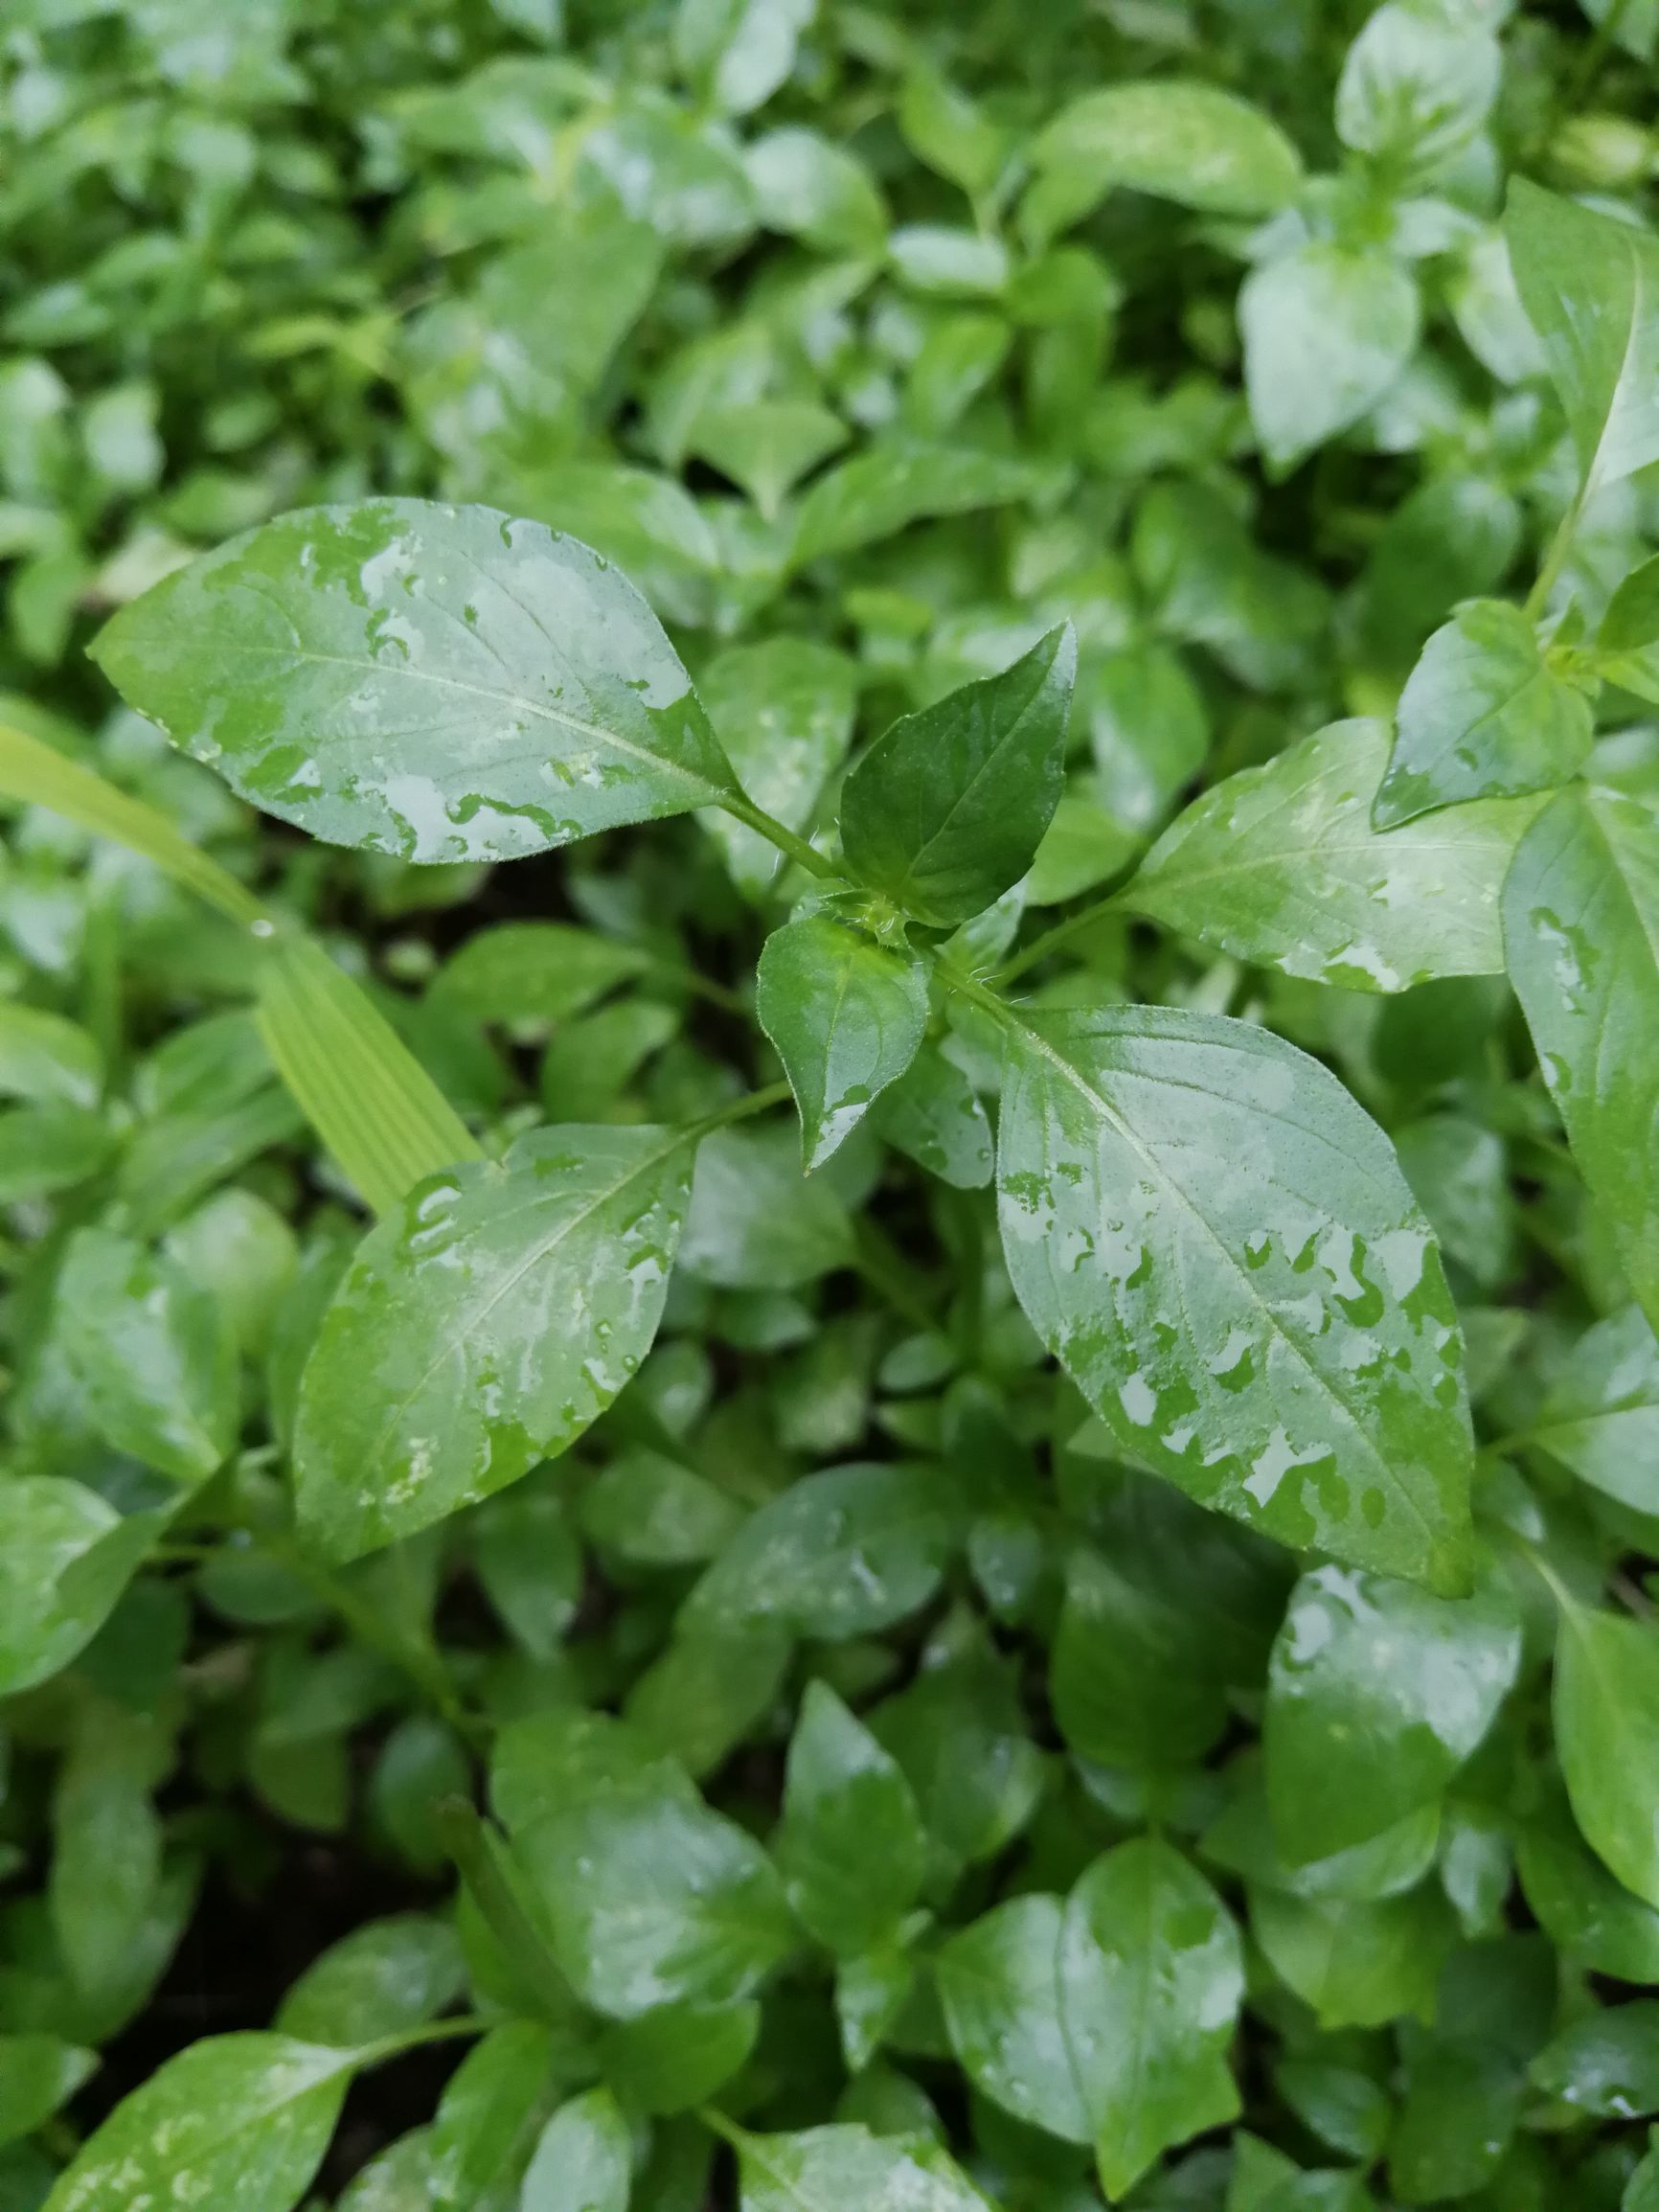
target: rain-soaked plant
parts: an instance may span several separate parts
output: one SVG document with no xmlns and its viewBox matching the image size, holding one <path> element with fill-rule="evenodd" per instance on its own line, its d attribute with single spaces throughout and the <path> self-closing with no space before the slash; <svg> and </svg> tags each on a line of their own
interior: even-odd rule
<svg viewBox="0 0 1659 2212">
<path fill-rule="evenodd" d="M 18 266 L 0 371 L 0 552 L 17 556 L 7 652 L 53 704 L 4 704 L 0 1163 L 10 1380 L 1 1507 L 0 2212 L 693 2212 L 739 2200 L 749 2212 L 1339 2212 L 1455 2201 L 1491 2212 L 1655 2212 L 1659 1960 L 1659 248 L 1645 214 L 1655 11 L 1610 0 L 1590 31 L 1484 0 L 1390 0 L 1381 8 L 867 9 L 812 0 L 685 0 L 566 23 L 554 0 L 418 6 L 383 48 L 331 0 L 218 14 L 31 2 L 0 46 L 18 168 L 0 203 Z M 91 742 L 81 644 L 125 702 Z M 186 191 L 106 150 L 143 124 Z M 322 1917 L 303 1868 L 323 1850 L 354 1902 Z M 105 246 L 65 262 L 61 192 Z M 257 1975 L 230 1954 L 262 1918 L 279 1940 Z"/>
</svg>

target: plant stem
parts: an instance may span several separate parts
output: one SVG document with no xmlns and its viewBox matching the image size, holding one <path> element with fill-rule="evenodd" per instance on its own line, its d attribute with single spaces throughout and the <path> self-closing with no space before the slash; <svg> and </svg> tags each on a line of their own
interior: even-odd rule
<svg viewBox="0 0 1659 2212">
<path fill-rule="evenodd" d="M 375 2041 L 362 2047 L 355 2055 L 358 2065 L 365 2067 L 385 2063 L 412 2049 L 463 2037 L 485 2035 L 495 2022 L 483 2015 L 457 2015 L 423 2023 Z"/>
<path fill-rule="evenodd" d="M 1561 109 L 1568 117 L 1576 112 L 1590 90 L 1607 57 L 1626 11 L 1629 0 L 1612 0 L 1581 54 L 1579 65 L 1569 79 L 1562 94 Z"/>
<path fill-rule="evenodd" d="M 766 839 L 791 859 L 821 879 L 841 881 L 839 871 L 808 842 L 772 815 L 743 796 L 735 794 L 719 801 L 724 810 Z"/>
<path fill-rule="evenodd" d="M 698 1140 L 717 1129 L 770 1109 L 788 1101 L 792 1094 L 788 1082 L 783 1080 L 746 1094 L 690 1127 L 686 1132 L 688 1139 Z"/>
<path fill-rule="evenodd" d="M 649 955 L 649 972 L 679 985 L 695 995 L 730 1014 L 746 1016 L 751 1010 L 739 992 L 704 975 L 689 964 L 663 956 Z"/>
<path fill-rule="evenodd" d="M 1113 892 L 1051 927 L 1022 951 L 1001 966 L 989 979 L 995 986 L 1004 987 L 1037 964 L 1061 945 L 1081 933 L 1118 908 L 1118 892 Z"/>
<path fill-rule="evenodd" d="M 894 1308 L 895 1311 L 923 1334 L 936 1334 L 942 1326 L 923 1296 L 917 1272 L 872 1220 L 864 1217 L 855 1224 L 856 1267 L 867 1283 Z"/>
<path fill-rule="evenodd" d="M 1589 483 L 1586 479 L 1564 513 L 1548 548 L 1545 559 L 1522 610 L 1529 621 L 1536 622 L 1546 610 L 1550 596 L 1566 562 L 1589 492 Z"/>
<path fill-rule="evenodd" d="M 545 1941 L 521 1904 L 500 1861 L 501 1840 L 467 1800 L 455 1795 L 442 1800 L 436 1808 L 436 1826 L 443 1849 L 453 1862 L 524 1993 L 545 2018 L 557 2021 L 568 2018 L 572 2005 L 571 1992 Z"/>
</svg>

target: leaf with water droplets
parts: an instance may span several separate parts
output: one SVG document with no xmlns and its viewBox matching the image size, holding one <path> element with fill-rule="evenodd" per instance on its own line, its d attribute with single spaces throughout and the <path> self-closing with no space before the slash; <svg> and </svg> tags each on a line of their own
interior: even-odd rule
<svg viewBox="0 0 1659 2212">
<path fill-rule="evenodd" d="M 1349 990 L 1396 992 L 1438 977 L 1498 972 L 1504 964 L 1497 907 L 1500 888 L 1517 844 L 1542 802 L 1535 798 L 1481 800 L 1380 833 L 1372 828 L 1371 810 L 1389 752 L 1386 728 L 1374 720 L 1329 724 L 1263 765 L 1239 771 L 1195 800 L 1159 839 L 1121 897 L 1134 910 L 1247 961 Z"/>
<path fill-rule="evenodd" d="M 916 1055 L 926 1027 L 928 999 L 926 970 L 909 947 L 884 946 L 852 924 L 821 912 L 789 923 L 767 938 L 759 965 L 757 1013 L 761 1027 L 784 1061 L 801 1116 L 804 1170 L 809 1172 L 830 1156 L 862 1118 L 877 1096 L 903 1074 Z"/>
<path fill-rule="evenodd" d="M 824 1681 L 809 1682 L 788 1752 L 782 1824 L 774 1846 L 795 1914 L 817 1940 L 846 1958 L 871 1950 L 892 1935 L 899 1917 L 915 1903 L 926 1869 L 926 1839 L 915 1795 L 897 1763 Z"/>
<path fill-rule="evenodd" d="M 1509 969 L 1578 1166 L 1613 1228 L 1629 1282 L 1650 1323 L 1659 1328 L 1659 1153 L 1652 1137 L 1659 1107 L 1659 1059 L 1652 1046 L 1659 1030 L 1659 822 L 1644 805 L 1607 792 L 1575 786 L 1557 794 L 1522 841 L 1503 892 L 1504 938 Z"/>
<path fill-rule="evenodd" d="M 1595 1324 L 1579 1340 L 1554 1377 L 1547 1398 L 1523 1437 L 1527 1446 L 1547 1452 L 1594 1488 L 1645 1515 L 1659 1515 L 1659 1341 L 1641 1309 L 1633 1305 Z"/>
<path fill-rule="evenodd" d="M 1004 1902 L 953 1935 L 935 1956 L 934 1972 L 952 2047 L 976 2087 L 1016 2117 L 1068 2142 L 1090 2143 L 1094 2131 L 1075 2067 L 1061 2014 L 1058 1953 L 1066 1908 L 1061 1898 L 1029 1894 Z"/>
<path fill-rule="evenodd" d="M 999 1149 L 1000 1224 L 1012 1283 L 1032 1323 L 1130 1455 L 1197 1498 L 1288 1542 L 1458 1594 L 1466 1589 L 1471 1445 L 1457 1317 L 1432 1237 L 1381 1130 L 1325 1068 L 1257 1025 L 1166 1008 L 1119 1007 L 1029 1015 L 1010 1026 Z"/>
<path fill-rule="evenodd" d="M 1625 2119 L 1659 2112 L 1659 2000 L 1646 1999 L 1594 2012 L 1568 2024 L 1534 2059 L 1530 2069 L 1534 2086 L 1579 2109 L 1604 2117 Z"/>
<path fill-rule="evenodd" d="M 1328 1858 L 1376 1837 L 1420 1806 L 1434 1803 L 1487 1733 L 1515 1676 L 1520 1657 L 1520 1622 L 1509 1585 L 1493 1579 L 1466 1600 L 1441 1601 L 1412 1585 L 1360 1571 L 1326 1565 L 1305 1576 L 1296 1586 L 1272 1655 L 1263 1732 L 1267 1791 L 1278 1849 L 1293 1864 Z"/>
<path fill-rule="evenodd" d="M 836 2125 L 791 2133 L 759 2135 L 725 2127 L 739 2153 L 741 2212 L 994 2212 L 992 2207 L 943 2150 L 920 2134 L 874 2135 L 861 2125 Z"/>
<path fill-rule="evenodd" d="M 1522 176 L 1511 182 L 1503 225 L 1519 298 L 1541 341 L 1565 413 L 1585 484 L 1603 489 L 1659 457 L 1659 245 L 1646 229 L 1546 192 Z"/>
<path fill-rule="evenodd" d="M 1553 672 L 1525 615 L 1507 602 L 1485 600 L 1467 603 L 1429 639 L 1400 696 L 1393 752 L 1371 812 L 1375 828 L 1387 831 L 1432 810 L 1464 801 L 1522 794 L 1557 787 L 1580 767 L 1591 747 L 1593 716 L 1587 696 Z"/>
<path fill-rule="evenodd" d="M 929 707 L 895 721 L 856 764 L 844 785 L 839 820 L 847 864 L 856 878 L 923 923 L 951 927 L 983 911 L 1029 869 L 1061 795 L 1067 720 L 1077 660 L 1076 635 L 1063 624 L 1001 673 L 954 691 Z"/>
<path fill-rule="evenodd" d="M 324 1320 L 302 1381 L 294 1446 L 299 1517 L 329 1557 L 348 1560 L 419 1529 L 517 1480 L 533 1464 L 562 1452 L 617 1396 L 649 1347 L 662 1309 L 688 1200 L 693 1150 L 683 1131 L 568 1125 L 524 1135 L 499 1163 L 466 1162 L 421 1184 L 365 1239 Z"/>
<path fill-rule="evenodd" d="M 182 2050 L 121 2103 L 82 2147 L 48 2197 L 44 2212 L 149 2212 L 158 2204 L 236 2206 L 238 2212 L 288 2212 L 305 2192 L 328 2146 L 350 2078 L 354 2055 L 274 2034 L 244 2033 L 208 2039 Z"/>
<path fill-rule="evenodd" d="M 648 604 L 625 579 L 580 541 L 485 507 L 388 499 L 296 511 L 242 535 L 165 579 L 119 613 L 100 636 L 95 656 L 126 699 L 252 803 L 323 839 L 426 863 L 516 858 L 614 827 L 686 811 L 737 791 L 736 780 L 676 655 Z"/>
<path fill-rule="evenodd" d="M 1243 1956 L 1239 1930 L 1214 1888 L 1175 1849 L 1157 1838 L 1146 1837 L 1123 1844 L 1093 1863 L 1071 1892 L 1061 1924 L 1057 1962 L 1064 2040 L 1092 2136 L 1101 2181 L 1109 2199 L 1125 2194 L 1165 2149 L 1236 2117 L 1241 2106 L 1226 2057 L 1244 1992 Z"/>
</svg>

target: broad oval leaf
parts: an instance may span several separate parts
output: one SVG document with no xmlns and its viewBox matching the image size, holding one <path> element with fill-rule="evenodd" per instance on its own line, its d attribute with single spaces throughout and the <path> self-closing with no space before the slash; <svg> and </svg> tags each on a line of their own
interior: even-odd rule
<svg viewBox="0 0 1659 2212">
<path fill-rule="evenodd" d="M 1466 1587 L 1471 1439 L 1461 1369 L 1462 1338 L 1434 1242 L 1381 1131 L 1329 1071 L 1256 1025 L 1165 1008 L 1125 1007 L 1029 1015 L 1010 1028 L 999 1150 L 1000 1227 L 1013 1287 L 1034 1327 L 1129 1454 L 1191 1494 L 1288 1542 L 1458 1594 Z"/>
<path fill-rule="evenodd" d="M 435 2016 L 462 1996 L 466 1976 L 457 1933 L 447 1921 L 422 1913 L 410 1912 L 367 1922 L 324 1950 L 288 1989 L 275 2021 L 279 2031 L 309 2043 L 350 2049 L 397 2034 Z"/>
<path fill-rule="evenodd" d="M 840 1954 L 853 1956 L 877 1945 L 917 1899 L 926 1868 L 926 1840 L 913 1790 L 897 1763 L 825 1682 L 809 1683 L 788 1751 L 782 1824 L 774 1846 L 792 1907 L 814 1937 Z"/>
<path fill-rule="evenodd" d="M 854 1246 L 852 1221 L 833 1185 L 834 1171 L 808 1179 L 803 1173 L 799 1139 L 793 1128 L 781 1126 L 715 1130 L 700 1146 L 681 1258 L 687 1272 L 723 1288 L 779 1290 L 795 1289 L 853 1260 Z"/>
<path fill-rule="evenodd" d="M 1165 80 L 1111 85 L 1073 101 L 1040 132 L 1031 151 L 1034 166 L 1048 183 L 1057 213 L 1063 207 L 1067 220 L 1079 218 L 1110 189 L 1123 186 L 1208 213 L 1240 216 L 1271 215 L 1291 201 L 1303 179 L 1299 155 L 1280 127 L 1259 109 L 1218 87 L 1202 83 Z"/>
<path fill-rule="evenodd" d="M 846 753 L 853 726 L 859 671 L 851 657 L 810 639 L 784 635 L 728 649 L 699 672 L 699 693 L 746 795 L 798 833 L 809 830 L 825 786 Z M 703 818 L 739 889 L 752 899 L 763 896 L 784 863 L 777 848 L 749 826 L 716 809 Z"/>
<path fill-rule="evenodd" d="M 739 2154 L 741 2212 L 992 2212 L 991 2206 L 942 2149 L 921 2135 L 875 2136 L 860 2125 L 835 2125 L 790 2134 L 757 2135 L 731 2129 Z"/>
<path fill-rule="evenodd" d="M 1534 2083 L 1549 2095 L 1578 2109 L 1605 2118 L 1627 2119 L 1659 2112 L 1659 2000 L 1648 1998 L 1596 2011 L 1567 2024 L 1533 2062 L 1529 2070 Z"/>
<path fill-rule="evenodd" d="M 520 2212 L 626 2212 L 631 2176 L 631 2143 L 628 2126 L 609 2088 L 601 2086 L 564 2103 L 543 2128 L 524 2178 L 519 2203 Z"/>
<path fill-rule="evenodd" d="M 768 1620 L 816 1641 L 871 1634 L 915 1611 L 931 1597 L 942 1576 L 953 1537 L 949 1495 L 939 1472 L 931 1468 L 864 1463 L 817 1471 L 797 1481 L 752 1516 L 736 1534 L 697 1585 L 683 1616 L 692 1625 Z"/>
<path fill-rule="evenodd" d="M 843 788 L 839 820 L 846 861 L 857 878 L 924 924 L 951 927 L 983 911 L 1028 870 L 1055 811 L 1062 790 L 1066 728 L 1077 660 L 1075 633 L 1067 624 L 1049 632 L 1026 654 L 996 675 L 965 686 L 918 713 L 897 720 L 856 764 Z"/>
<path fill-rule="evenodd" d="M 920 439 L 906 431 L 890 430 L 816 479 L 802 500 L 792 554 L 796 563 L 850 552 L 892 535 L 917 520 L 1022 501 L 1039 490 L 1044 480 L 1040 467 L 1027 458 L 971 445 Z"/>
<path fill-rule="evenodd" d="M 1271 472 L 1284 475 L 1313 450 L 1353 424 L 1386 395 L 1412 357 L 1420 335 L 1421 308 L 1412 276 L 1378 248 L 1352 248 L 1320 239 L 1302 245 L 1254 270 L 1239 293 L 1239 317 L 1244 344 L 1246 391 L 1253 423 Z"/>
<path fill-rule="evenodd" d="M 125 698 L 252 803 L 327 841 L 429 862 L 507 859 L 550 849 L 604 829 L 685 811 L 736 792 L 737 783 L 682 667 L 647 603 L 615 569 L 580 542 L 489 508 L 387 499 L 297 511 L 235 538 L 163 581 L 118 614 L 99 638 L 96 657 Z"/>
<path fill-rule="evenodd" d="M 851 924 L 823 912 L 792 921 L 767 938 L 758 969 L 758 1020 L 782 1060 L 800 1111 L 804 1170 L 819 1167 L 852 1132 L 878 1095 L 905 1072 L 922 1041 L 928 1012 L 927 973 L 920 958 L 906 946 L 888 946 Z"/>
<path fill-rule="evenodd" d="M 1553 1711 L 1557 1745 L 1573 1814 L 1587 1842 L 1626 1889 L 1659 1908 L 1659 1633 L 1650 1624 L 1569 1603 L 1563 1603 L 1556 1655 Z"/>
<path fill-rule="evenodd" d="M 1066 1908 L 1062 1899 L 1032 1894 L 1001 1904 L 952 1936 L 934 1958 L 935 1976 L 953 2050 L 977 2088 L 1018 2118 L 1068 2142 L 1090 2143 L 1094 2132 L 1060 2009 L 1059 1948 Z"/>
<path fill-rule="evenodd" d="M 1586 488 L 1602 489 L 1659 458 L 1659 245 L 1646 229 L 1556 195 L 1518 176 L 1511 182 L 1503 225 L 1519 299 L 1539 337 L 1565 413 Z"/>
<path fill-rule="evenodd" d="M 1466 604 L 1428 640 L 1400 697 L 1393 751 L 1373 808 L 1373 824 L 1384 831 L 1457 802 L 1526 793 L 1557 787 L 1579 770 L 1591 749 L 1593 718 L 1588 698 L 1551 671 L 1526 615 L 1509 603 L 1487 600 Z"/>
<path fill-rule="evenodd" d="M 170 2059 L 119 2105 L 78 2153 L 49 2196 L 43 2212 L 148 2212 L 162 2204 L 235 2205 L 237 2212 L 290 2212 L 313 2177 L 329 2143 L 350 2078 L 353 2054 L 303 2042 L 280 2034 L 248 2033 L 205 2039 Z"/>
<path fill-rule="evenodd" d="M 352 1559 L 496 1492 L 577 1438 L 627 1382 L 654 1337 L 689 1197 L 693 1147 L 680 1130 L 571 1126 L 531 1131 L 498 1164 L 468 1161 L 421 1184 L 364 1240 L 325 1317 L 302 1381 L 293 1447 L 301 1523 L 331 1559 Z"/>
<path fill-rule="evenodd" d="M 1121 1845 L 1093 1863 L 1071 1893 L 1062 1920 L 1057 1967 L 1065 2037 L 1093 2140 L 1100 2178 L 1109 2200 L 1123 2196 L 1167 2148 L 1237 2116 L 1241 2105 L 1226 2058 L 1244 1990 L 1243 1957 L 1239 1932 L 1216 1891 L 1175 1849 L 1157 1838 L 1145 1837 Z"/>
<path fill-rule="evenodd" d="M 1293 1864 L 1335 1856 L 1384 1833 L 1419 1807 L 1433 1802 L 1485 1737 L 1515 1676 L 1520 1657 L 1520 1621 L 1508 1585 L 1494 1580 L 1465 1600 L 1442 1601 L 1407 1583 L 1329 1565 L 1307 1575 L 1297 1585 L 1272 1655 L 1263 1735 L 1268 1799 L 1280 1850 Z"/>
<path fill-rule="evenodd" d="M 1498 900 L 1512 855 L 1542 802 L 1535 798 L 1480 801 L 1382 833 L 1372 828 L 1371 810 L 1389 752 L 1386 728 L 1374 720 L 1329 724 L 1261 766 L 1240 770 L 1195 800 L 1160 838 L 1121 896 L 1125 905 L 1247 961 L 1352 990 L 1395 992 L 1439 977 L 1499 972 L 1504 965 Z"/>
<path fill-rule="evenodd" d="M 1509 970 L 1579 1171 L 1613 1228 L 1631 1286 L 1650 1323 L 1659 1328 L 1659 1152 L 1652 1136 L 1659 1106 L 1659 1060 L 1651 1042 L 1659 1033 L 1659 821 L 1638 802 L 1584 787 L 1569 787 L 1549 804 L 1521 843 L 1503 891 L 1503 927 Z"/>
</svg>

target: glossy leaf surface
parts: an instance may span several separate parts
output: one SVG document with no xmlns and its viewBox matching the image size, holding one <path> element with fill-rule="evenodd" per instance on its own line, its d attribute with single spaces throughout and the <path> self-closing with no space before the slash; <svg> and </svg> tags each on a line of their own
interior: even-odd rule
<svg viewBox="0 0 1659 2212">
<path fill-rule="evenodd" d="M 772 934 L 762 950 L 758 972 L 757 1017 L 784 1064 L 801 1116 L 804 1169 L 819 1167 L 855 1128 L 875 1099 L 905 1072 L 920 1044 L 927 1020 L 927 978 L 921 961 L 905 946 L 890 947 L 830 915 L 808 915 Z"/>
</svg>

